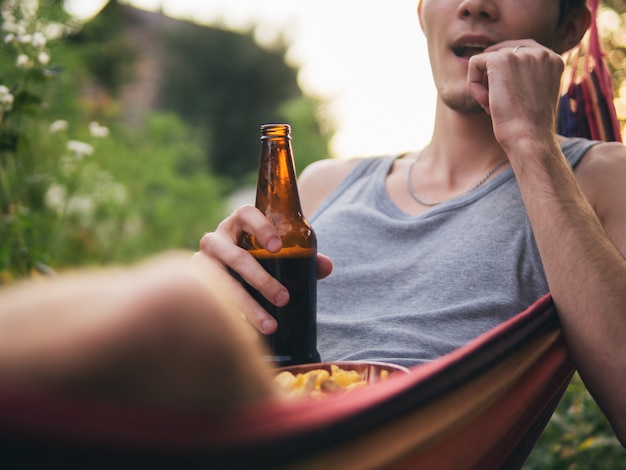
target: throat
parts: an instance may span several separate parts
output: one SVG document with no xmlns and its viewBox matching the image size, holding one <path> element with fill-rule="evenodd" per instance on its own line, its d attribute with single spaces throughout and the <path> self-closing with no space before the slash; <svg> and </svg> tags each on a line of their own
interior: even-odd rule
<svg viewBox="0 0 626 470">
<path fill-rule="evenodd" d="M 444 203 L 458 199 L 476 190 L 488 181 L 494 175 L 505 166 L 509 163 L 508 159 L 502 160 L 492 167 L 478 179 L 464 188 L 452 194 L 451 196 L 436 200 L 431 200 L 418 194 L 413 184 L 414 172 L 416 166 L 419 162 L 423 152 L 420 152 L 412 161 L 408 167 L 406 178 L 406 189 L 412 200 L 421 206 L 429 208 L 437 206 Z"/>
</svg>

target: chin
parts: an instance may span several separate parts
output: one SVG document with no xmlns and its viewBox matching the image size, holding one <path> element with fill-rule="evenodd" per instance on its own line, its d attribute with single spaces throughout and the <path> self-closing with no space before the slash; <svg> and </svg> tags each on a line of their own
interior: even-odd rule
<svg viewBox="0 0 626 470">
<path fill-rule="evenodd" d="M 466 114 L 485 114 L 485 111 L 479 103 L 472 97 L 465 94 L 463 95 L 459 95 L 443 97 L 442 98 L 443 103 L 451 109 L 458 112 Z"/>
</svg>

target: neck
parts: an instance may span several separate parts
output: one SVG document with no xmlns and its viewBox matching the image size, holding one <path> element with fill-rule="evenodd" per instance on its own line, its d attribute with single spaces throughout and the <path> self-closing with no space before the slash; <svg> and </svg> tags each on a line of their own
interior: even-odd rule
<svg viewBox="0 0 626 470">
<path fill-rule="evenodd" d="M 441 105 L 437 108 L 434 130 L 431 141 L 422 152 L 396 161 L 386 180 L 386 187 L 391 198 L 400 209 L 410 214 L 417 215 L 425 212 L 430 204 L 424 204 L 419 201 L 432 202 L 445 201 L 463 194 L 469 190 L 475 189 L 477 184 L 482 185 L 485 177 L 489 178 L 502 169 L 507 162 L 505 153 L 494 137 L 490 117 L 482 114 L 464 115 Z"/>
<path fill-rule="evenodd" d="M 490 117 L 486 113 L 474 114 L 465 114 L 451 109 L 442 103 L 438 102 L 435 117 L 435 123 L 432 138 L 425 152 L 425 159 L 429 153 L 431 158 L 437 158 L 438 164 L 451 169 L 456 168 L 466 172 L 479 171 L 496 163 L 506 158 L 506 154 L 495 138 Z"/>
</svg>

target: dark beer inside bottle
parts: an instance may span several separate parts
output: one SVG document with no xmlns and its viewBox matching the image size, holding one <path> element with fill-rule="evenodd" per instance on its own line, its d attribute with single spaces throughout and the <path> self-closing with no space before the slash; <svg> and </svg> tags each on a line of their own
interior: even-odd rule
<svg viewBox="0 0 626 470">
<path fill-rule="evenodd" d="M 291 146 L 290 126 L 286 124 L 263 124 L 261 128 L 261 148 L 255 205 L 273 225 L 281 238 L 282 247 L 279 252 L 271 253 L 266 250 L 253 234 L 244 233 L 240 245 L 245 249 L 275 278 L 289 290 L 290 302 L 285 307 L 276 307 L 249 286 L 246 286 L 253 297 L 277 320 L 278 328 L 274 334 L 266 338 L 274 363 L 279 366 L 316 362 L 321 360 L 317 351 L 316 324 L 316 261 L 317 245 L 315 233 L 303 214 L 300 203 Z"/>
<path fill-rule="evenodd" d="M 290 295 L 290 299 L 287 305 L 280 307 L 273 305 L 250 286 L 246 286 L 248 290 L 255 300 L 275 318 L 279 326 L 275 333 L 264 337 L 272 354 L 270 359 L 278 366 L 282 366 L 306 363 L 319 362 L 320 358 L 317 348 L 316 305 L 316 258 L 309 256 L 281 257 L 255 257 L 261 265 L 286 287 Z"/>
</svg>

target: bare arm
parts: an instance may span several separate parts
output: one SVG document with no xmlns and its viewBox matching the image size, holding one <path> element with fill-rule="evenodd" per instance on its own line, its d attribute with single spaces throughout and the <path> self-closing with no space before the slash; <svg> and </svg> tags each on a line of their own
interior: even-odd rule
<svg viewBox="0 0 626 470">
<path fill-rule="evenodd" d="M 518 42 L 495 45 L 488 53 L 476 58 L 470 72 L 470 80 L 477 91 L 475 95 L 492 116 L 494 135 L 508 156 L 518 181 L 544 266 L 549 286 L 556 304 L 570 350 L 581 375 L 592 394 L 611 422 L 620 441 L 626 443 L 626 308 L 626 186 L 622 183 L 626 177 L 626 149 L 620 144 L 604 144 L 594 148 L 580 166 L 576 177 L 563 156 L 553 129 L 555 107 L 563 65 L 558 55 L 532 42 L 522 42 L 526 46 L 514 54 L 509 49 Z M 481 86 L 480 79 L 488 75 L 489 88 Z"/>
<path fill-rule="evenodd" d="M 611 421 L 621 442 L 626 443 L 626 404 L 624 400 L 626 385 L 626 260 L 626 189 L 622 182 L 617 183 L 616 178 L 626 178 L 626 149 L 621 146 L 603 145 L 592 150 L 578 173 L 588 194 L 596 197 L 587 199 L 569 168 L 560 157 L 558 149 L 534 148 L 540 159 L 518 166 L 517 172 L 528 213 L 537 241 L 551 291 L 557 307 L 569 348 L 582 377 L 590 391 Z"/>
</svg>

